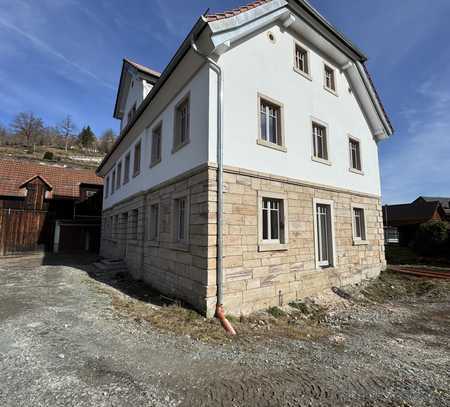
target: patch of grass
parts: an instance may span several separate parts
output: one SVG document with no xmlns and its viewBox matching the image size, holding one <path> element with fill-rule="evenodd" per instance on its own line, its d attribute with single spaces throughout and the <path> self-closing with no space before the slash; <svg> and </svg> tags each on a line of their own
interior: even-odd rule
<svg viewBox="0 0 450 407">
<path fill-rule="evenodd" d="M 278 307 L 274 306 L 273 307 L 269 307 L 267 310 L 267 313 L 275 318 L 281 318 L 286 317 L 287 313 Z"/>
<path fill-rule="evenodd" d="M 365 298 L 373 302 L 380 303 L 384 303 L 388 301 L 407 299 L 413 297 L 420 297 L 429 296 L 435 298 L 443 298 L 450 293 L 450 282 L 442 280 L 432 280 L 425 278 L 404 275 L 387 270 L 381 273 L 379 278 L 371 282 L 361 291 Z"/>
</svg>

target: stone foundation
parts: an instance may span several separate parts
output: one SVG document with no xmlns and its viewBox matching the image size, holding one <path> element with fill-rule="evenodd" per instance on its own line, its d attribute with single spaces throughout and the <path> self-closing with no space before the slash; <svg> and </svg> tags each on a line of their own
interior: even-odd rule
<svg viewBox="0 0 450 407">
<path fill-rule="evenodd" d="M 224 242 L 225 310 L 229 313 L 238 315 L 273 306 L 277 306 L 318 293 L 326 288 L 345 285 L 376 277 L 385 265 L 381 204 L 379 198 L 315 185 L 234 168 L 227 168 L 224 175 L 225 186 L 224 203 Z M 134 277 L 145 281 L 168 296 L 182 299 L 209 316 L 213 315 L 216 303 L 216 256 L 217 208 L 216 169 L 211 166 L 198 169 L 124 201 L 105 211 L 101 250 L 103 256 L 112 258 L 123 257 Z M 263 251 L 258 238 L 258 195 L 275 194 L 284 197 L 287 207 L 287 242 L 282 249 Z M 334 201 L 335 258 L 333 267 L 319 268 L 316 264 L 313 206 L 314 198 Z M 172 211 L 174 198 L 181 196 L 189 196 L 189 244 L 182 246 L 174 243 Z M 352 205 L 364 206 L 367 236 L 365 244 L 354 244 L 352 228 Z M 160 204 L 160 234 L 157 242 L 148 240 L 149 206 L 156 202 Z M 109 220 L 117 215 L 121 221 L 114 234 Z M 138 214 L 137 230 L 132 228 L 131 215 L 136 209 Z"/>
</svg>

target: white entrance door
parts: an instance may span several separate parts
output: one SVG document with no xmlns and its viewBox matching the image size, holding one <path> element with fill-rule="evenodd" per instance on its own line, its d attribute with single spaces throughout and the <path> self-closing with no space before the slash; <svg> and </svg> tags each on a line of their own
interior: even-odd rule
<svg viewBox="0 0 450 407">
<path fill-rule="evenodd" d="M 317 204 L 316 210 L 317 222 L 317 239 L 318 263 L 320 267 L 328 267 L 332 265 L 333 253 L 333 244 L 331 222 L 331 209 L 330 205 L 324 204 Z"/>
</svg>

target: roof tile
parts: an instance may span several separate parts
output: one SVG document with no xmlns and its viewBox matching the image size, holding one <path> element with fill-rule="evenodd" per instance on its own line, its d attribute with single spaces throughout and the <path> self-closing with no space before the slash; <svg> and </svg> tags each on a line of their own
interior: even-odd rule
<svg viewBox="0 0 450 407">
<path fill-rule="evenodd" d="M 268 3 L 273 0 L 258 0 L 251 3 L 241 7 L 226 11 L 218 13 L 210 14 L 206 15 L 207 22 L 211 22 L 232 17 L 255 8 L 261 5 Z"/>
<path fill-rule="evenodd" d="M 67 198 L 79 198 L 80 188 L 81 183 L 97 185 L 103 185 L 103 181 L 101 177 L 96 176 L 94 171 L 88 170 L 65 168 L 46 165 L 35 162 L 9 159 L 0 159 L 0 196 L 24 196 L 24 190 L 22 184 L 38 175 L 44 178 L 53 187 L 52 192 L 53 197 L 57 196 Z"/>
</svg>

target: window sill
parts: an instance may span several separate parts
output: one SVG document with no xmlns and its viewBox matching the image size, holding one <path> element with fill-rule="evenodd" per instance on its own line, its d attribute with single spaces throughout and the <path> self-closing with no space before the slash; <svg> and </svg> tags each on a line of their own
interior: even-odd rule
<svg viewBox="0 0 450 407">
<path fill-rule="evenodd" d="M 311 156 L 311 159 L 316 162 L 330 166 L 332 165 L 331 161 L 317 157 L 313 156 Z"/>
<path fill-rule="evenodd" d="M 364 172 L 361 170 L 356 169 L 352 168 L 349 168 L 349 171 L 356 174 L 360 175 L 364 175 Z"/>
<path fill-rule="evenodd" d="M 370 243 L 366 240 L 363 240 L 353 239 L 353 245 L 356 246 L 363 245 L 367 245 Z"/>
<path fill-rule="evenodd" d="M 138 175 L 139 177 L 140 171 L 136 171 L 138 172 L 133 173 L 133 178 L 137 177 Z"/>
<path fill-rule="evenodd" d="M 298 73 L 299 74 L 310 81 L 312 81 L 312 78 L 310 74 L 306 73 L 303 71 L 299 69 L 294 66 L 293 68 L 294 72 Z"/>
<path fill-rule="evenodd" d="M 258 250 L 259 252 L 276 251 L 287 251 L 288 249 L 288 244 L 266 243 L 268 244 L 262 243 L 258 245 Z"/>
<path fill-rule="evenodd" d="M 173 147 L 171 153 L 172 151 L 172 154 L 176 153 L 177 151 L 181 149 L 185 146 L 190 143 L 190 139 L 187 139 L 186 141 Z"/>
<path fill-rule="evenodd" d="M 170 245 L 170 249 L 179 251 L 188 252 L 190 251 L 190 247 L 189 243 L 179 242 L 172 242 Z"/>
<path fill-rule="evenodd" d="M 260 139 L 257 139 L 257 144 L 262 146 L 274 149 L 278 151 L 287 152 L 287 148 L 285 146 L 281 145 L 281 146 L 277 144 Z"/>
<path fill-rule="evenodd" d="M 324 85 L 324 89 L 331 94 L 337 97 L 338 97 L 338 95 L 337 91 L 333 90 L 334 89 L 328 88 L 328 87 Z"/>
<path fill-rule="evenodd" d="M 160 245 L 160 241 L 158 240 L 149 240 L 145 243 L 147 243 L 147 246 L 154 247 L 159 247 Z"/>
<path fill-rule="evenodd" d="M 149 169 L 150 168 L 152 168 L 159 164 L 161 161 L 161 159 L 158 160 L 150 163 Z"/>
</svg>

